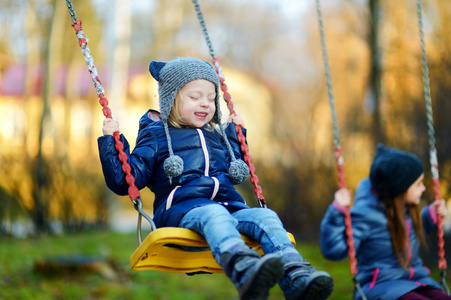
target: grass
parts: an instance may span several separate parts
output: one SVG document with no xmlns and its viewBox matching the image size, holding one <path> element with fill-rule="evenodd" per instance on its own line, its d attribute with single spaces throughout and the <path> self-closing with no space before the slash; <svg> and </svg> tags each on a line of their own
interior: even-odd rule
<svg viewBox="0 0 451 300">
<path fill-rule="evenodd" d="M 231 282 L 222 274 L 188 276 L 184 274 L 168 273 L 156 271 L 130 271 L 129 258 L 137 245 L 135 234 L 124 234 L 107 231 L 98 231 L 86 233 L 61 236 L 44 236 L 39 238 L 25 239 L 0 238 L 0 299 L 129 299 L 182 300 L 191 299 L 195 300 L 208 299 L 238 299 L 237 293 Z M 58 257 L 73 257 L 75 256 L 107 258 L 116 263 L 116 276 L 110 276 L 97 272 L 73 272 L 57 273 L 52 271 L 45 273 L 35 271 L 35 265 L 39 260 Z M 330 299 L 351 299 L 352 287 L 348 261 L 336 262 L 330 262 L 323 259 L 316 244 L 297 241 L 300 253 L 318 269 L 328 271 L 335 280 L 335 289 Z M 275 286 L 271 291 L 270 299 L 284 299 L 279 287 Z"/>
</svg>

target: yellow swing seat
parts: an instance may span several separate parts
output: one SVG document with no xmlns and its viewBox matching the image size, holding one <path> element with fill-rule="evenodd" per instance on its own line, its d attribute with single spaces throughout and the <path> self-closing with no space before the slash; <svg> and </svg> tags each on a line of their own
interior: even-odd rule
<svg viewBox="0 0 451 300">
<path fill-rule="evenodd" d="M 163 227 L 154 230 L 149 234 L 135 251 L 130 258 L 130 264 L 132 269 L 137 271 L 142 270 L 155 270 L 176 273 L 193 273 L 197 272 L 218 273 L 223 273 L 222 269 L 215 260 L 210 249 L 201 249 L 198 251 L 193 251 L 182 249 L 181 246 L 206 248 L 209 245 L 201 235 L 189 229 L 173 227 Z M 264 254 L 259 243 L 245 235 L 241 235 L 246 244 L 257 251 L 262 255 Z M 294 237 L 291 233 L 287 233 L 290 240 L 295 247 L 296 244 Z"/>
</svg>

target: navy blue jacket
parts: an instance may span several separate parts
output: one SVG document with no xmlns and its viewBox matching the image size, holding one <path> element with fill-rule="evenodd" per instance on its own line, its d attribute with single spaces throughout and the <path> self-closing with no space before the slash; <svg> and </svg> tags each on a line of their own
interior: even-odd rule
<svg viewBox="0 0 451 300">
<path fill-rule="evenodd" d="M 177 227 L 184 214 L 192 208 L 204 205 L 218 204 L 223 205 L 231 212 L 244 208 L 249 208 L 240 194 L 236 191 L 229 177 L 228 170 L 231 158 L 221 135 L 216 131 L 210 131 L 204 128 L 196 129 L 186 128 L 178 129 L 169 127 L 174 154 L 180 156 L 184 163 L 184 169 L 182 175 L 172 178 L 172 184 L 163 169 L 164 160 L 169 156 L 168 145 L 162 121 L 154 121 L 150 119 L 147 113 L 141 118 L 135 149 L 131 153 L 127 140 L 121 134 L 121 140 L 124 144 L 124 151 L 127 155 L 135 181 L 135 185 L 140 190 L 147 186 L 155 195 L 153 206 L 154 210 L 154 221 L 157 227 Z M 121 195 L 128 195 L 128 185 L 118 157 L 113 136 L 107 135 L 98 138 L 99 153 L 106 184 L 115 193 Z M 236 158 L 241 158 L 240 148 L 234 124 L 230 123 L 225 129 L 226 134 L 234 151 Z"/>
<path fill-rule="evenodd" d="M 358 271 L 357 279 L 362 287 L 368 300 L 379 299 L 387 300 L 396 299 L 420 286 L 428 286 L 441 289 L 440 285 L 429 276 L 430 272 L 424 265 L 419 255 L 419 247 L 410 216 L 406 214 L 406 229 L 409 237 L 408 252 L 409 263 L 406 269 L 401 266 L 394 253 L 390 236 L 387 226 L 387 219 L 385 213 L 385 206 L 372 191 L 370 180 L 366 177 L 359 185 L 355 194 L 354 205 L 351 209 L 352 228 L 355 245 Z M 320 233 L 320 246 L 323 256 L 330 260 L 338 261 L 348 256 L 348 247 L 346 241 L 344 218 L 344 214 L 331 203 L 322 221 Z M 428 206 L 422 212 L 423 223 L 426 233 L 437 229 L 432 218 Z M 361 295 L 356 294 L 356 300 Z"/>
</svg>

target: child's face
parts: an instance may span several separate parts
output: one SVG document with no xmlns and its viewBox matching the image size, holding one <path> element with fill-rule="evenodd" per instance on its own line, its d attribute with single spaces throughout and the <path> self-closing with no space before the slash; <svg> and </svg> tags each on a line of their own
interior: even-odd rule
<svg viewBox="0 0 451 300">
<path fill-rule="evenodd" d="M 405 193 L 404 196 L 406 205 L 407 204 L 412 204 L 416 205 L 419 204 L 421 196 L 426 189 L 423 183 L 424 174 L 422 174 L 408 189 Z"/>
<path fill-rule="evenodd" d="M 211 121 L 214 116 L 216 108 L 215 100 L 216 98 L 216 89 L 214 84 L 207 80 L 199 79 L 197 80 L 193 80 L 182 87 L 179 92 L 182 100 L 175 100 L 180 102 L 178 106 L 178 112 L 181 118 L 188 127 L 197 128 L 202 127 Z"/>
</svg>

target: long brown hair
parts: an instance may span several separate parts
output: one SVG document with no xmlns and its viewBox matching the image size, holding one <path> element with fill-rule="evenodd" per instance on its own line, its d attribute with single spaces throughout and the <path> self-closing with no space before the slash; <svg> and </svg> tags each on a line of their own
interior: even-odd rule
<svg viewBox="0 0 451 300">
<path fill-rule="evenodd" d="M 407 206 L 407 211 L 412 220 L 413 226 L 417 239 L 418 243 L 426 246 L 422 223 L 421 212 L 419 205 L 410 204 L 406 205 L 404 197 L 406 193 L 404 193 L 392 199 L 389 198 L 381 199 L 386 205 L 386 212 L 388 228 L 390 234 L 394 252 L 399 262 L 404 268 L 408 268 L 408 259 L 407 255 L 406 242 L 408 238 L 404 222 L 406 213 L 406 208 Z"/>
</svg>

